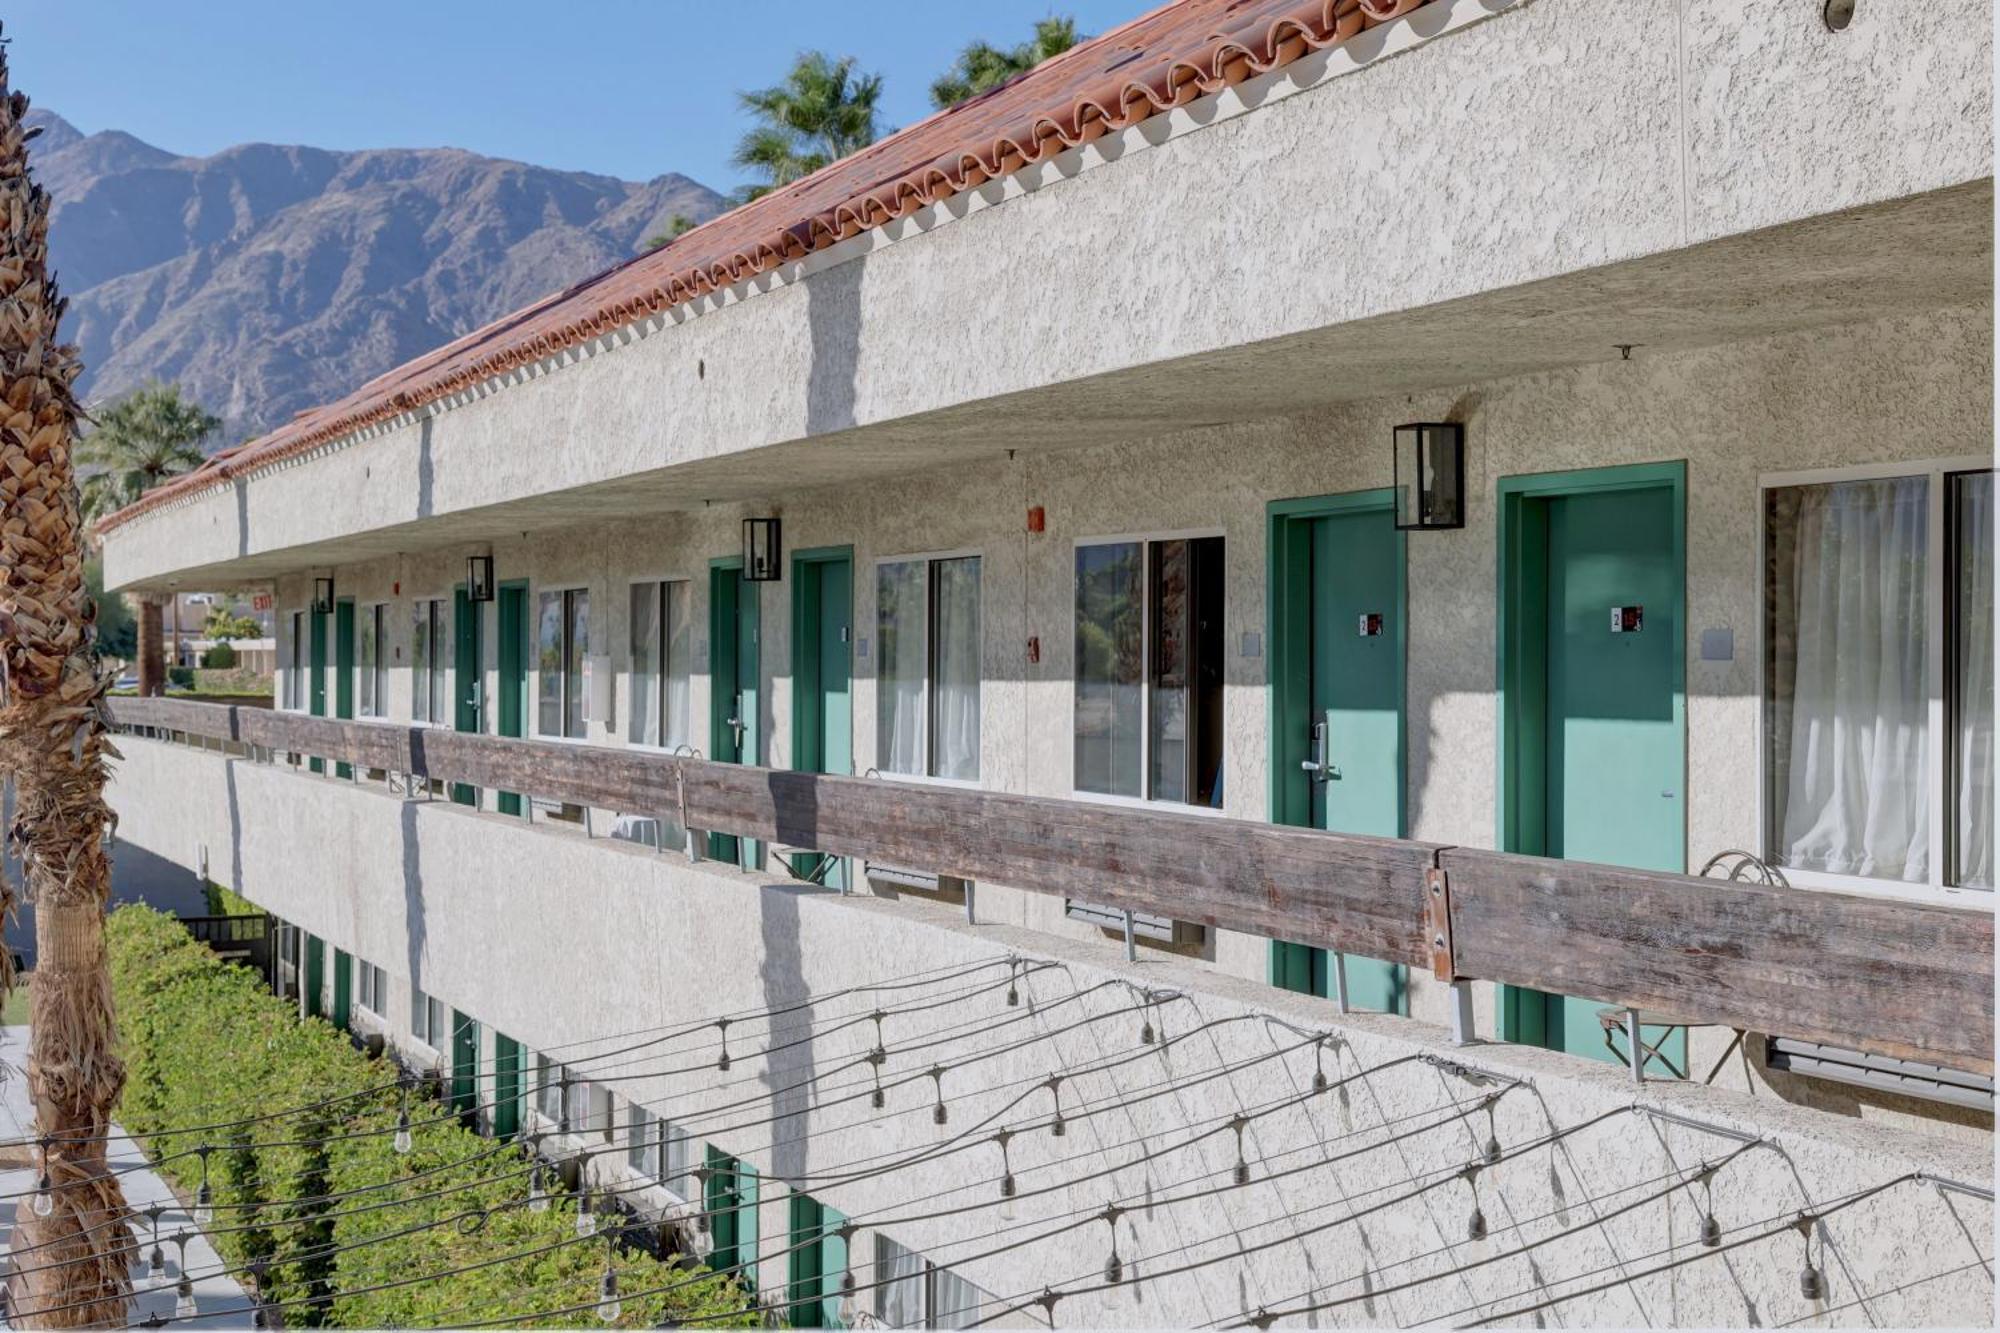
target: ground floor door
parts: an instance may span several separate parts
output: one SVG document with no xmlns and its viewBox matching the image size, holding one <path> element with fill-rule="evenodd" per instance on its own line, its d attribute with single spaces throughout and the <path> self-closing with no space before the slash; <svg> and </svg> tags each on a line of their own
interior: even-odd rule
<svg viewBox="0 0 2000 1333">
<path fill-rule="evenodd" d="M 335 603 L 333 631 L 334 646 L 333 715 L 338 718 L 351 719 L 355 716 L 355 604 L 352 599 L 343 599 Z M 336 777 L 351 778 L 353 773 L 352 765 L 340 761 L 335 767 Z"/>
<path fill-rule="evenodd" d="M 798 1329 L 843 1327 L 839 1319 L 841 1280 L 848 1267 L 847 1242 L 837 1231 L 848 1218 L 806 1194 L 794 1193 L 789 1200 L 789 1324 Z"/>
<path fill-rule="evenodd" d="M 1502 482 L 1502 843 L 1508 851 L 1678 873 L 1685 869 L 1685 787 L 1683 577 L 1684 469 L 1676 463 L 1512 478 Z M 1596 1058 L 1624 1060 L 1624 1036 L 1600 1022 L 1602 1003 L 1509 987 L 1502 995 L 1502 1036 Z M 1685 1033 L 1675 1033 L 1647 1071 L 1666 1075 L 1685 1068 Z M 1648 1029 L 1648 1044 L 1668 1038 L 1667 1029 Z"/>
<path fill-rule="evenodd" d="M 1276 503 L 1272 507 L 1272 687 L 1274 691 L 1273 810 L 1275 820 L 1359 835 L 1404 836 L 1404 538 L 1395 526 L 1390 492 L 1370 492 Z M 1338 995 L 1344 982 L 1348 1003 L 1355 1008 L 1402 1013 L 1408 1010 L 1407 971 L 1400 965 L 1278 941 L 1272 946 L 1271 981 L 1284 988 L 1320 995 Z"/>
<path fill-rule="evenodd" d="M 320 1016 L 324 1011 L 324 997 L 325 945 L 323 940 L 309 934 L 305 938 L 304 1014 L 308 1017 Z"/>
<path fill-rule="evenodd" d="M 711 681 L 710 754 L 718 761 L 756 765 L 761 755 L 759 675 L 759 585 L 743 579 L 739 556 L 716 561 L 711 568 L 710 597 L 710 647 Z M 749 870 L 761 866 L 762 850 L 760 843 L 724 834 L 712 834 L 709 855 L 714 859 L 732 861 Z"/>
<path fill-rule="evenodd" d="M 800 551 L 793 558 L 794 769 L 847 775 L 853 772 L 851 679 L 852 625 L 852 548 Z M 847 888 L 850 868 L 845 858 L 807 855 L 793 869 L 830 887 Z"/>
<path fill-rule="evenodd" d="M 452 1013 L 453 1026 L 450 1104 L 465 1127 L 476 1130 L 478 1126 L 480 1029 L 476 1021 L 454 1009 Z"/>
<path fill-rule="evenodd" d="M 350 1025 L 352 1009 L 352 984 L 353 966 L 351 957 L 344 951 L 335 948 L 333 967 L 333 995 L 331 1021 L 336 1028 L 346 1030 Z"/>
<path fill-rule="evenodd" d="M 482 652 L 482 603 L 471 601 L 464 584 L 455 588 L 453 625 L 454 653 L 455 731 L 477 733 L 483 729 L 484 691 Z M 477 806 L 478 790 L 466 784 L 454 783 L 451 787 L 451 798 L 455 803 Z"/>
<path fill-rule="evenodd" d="M 521 580 L 502 583 L 497 590 L 496 734 L 505 737 L 524 738 L 528 681 L 528 583 Z M 526 808 L 524 794 L 504 791 L 497 795 L 497 808 L 503 814 L 522 815 Z"/>
<path fill-rule="evenodd" d="M 496 1032 L 494 1038 L 494 1072 L 492 1096 L 491 1120 L 494 1136 L 504 1141 L 512 1139 L 519 1132 L 521 1103 L 523 1093 L 521 1047 L 518 1042 L 504 1034 Z"/>
<path fill-rule="evenodd" d="M 736 1274 L 747 1289 L 756 1290 L 758 1175 L 752 1167 L 710 1145 L 706 1153 L 707 1179 L 705 1204 L 711 1219 L 713 1246 L 708 1262 L 711 1268 L 724 1272 L 740 1269 Z"/>
</svg>

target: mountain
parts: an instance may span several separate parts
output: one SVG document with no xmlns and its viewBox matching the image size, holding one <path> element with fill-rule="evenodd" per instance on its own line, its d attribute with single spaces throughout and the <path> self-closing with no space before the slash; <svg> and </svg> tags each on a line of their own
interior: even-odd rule
<svg viewBox="0 0 2000 1333">
<path fill-rule="evenodd" d="M 176 155 L 116 130 L 84 135 L 59 116 L 37 109 L 27 119 L 43 131 L 31 146 L 33 170 L 52 196 L 51 258 L 69 306 L 64 335 L 80 345 L 86 369 L 80 392 L 85 403 L 106 401 L 154 377 L 178 382 L 227 423 L 218 445 L 240 442 L 506 313 L 634 255 L 678 213 L 702 221 L 726 207 L 721 195 L 684 176 L 669 173 L 642 183 L 546 168 L 446 148 L 346 151 L 247 143 L 203 158 Z"/>
</svg>

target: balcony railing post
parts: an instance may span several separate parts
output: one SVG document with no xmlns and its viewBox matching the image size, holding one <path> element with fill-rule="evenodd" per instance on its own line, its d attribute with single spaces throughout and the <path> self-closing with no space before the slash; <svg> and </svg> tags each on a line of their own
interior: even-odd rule
<svg viewBox="0 0 2000 1333">
<path fill-rule="evenodd" d="M 1344 953 L 1333 951 L 1330 958 L 1333 975 L 1337 1011 L 1344 1015 L 1350 1013 L 1350 1001 Z"/>
<path fill-rule="evenodd" d="M 1475 1028 L 1471 982 L 1460 980 L 1449 984 L 1449 1001 L 1451 1041 L 1456 1047 L 1477 1043 Z"/>
</svg>

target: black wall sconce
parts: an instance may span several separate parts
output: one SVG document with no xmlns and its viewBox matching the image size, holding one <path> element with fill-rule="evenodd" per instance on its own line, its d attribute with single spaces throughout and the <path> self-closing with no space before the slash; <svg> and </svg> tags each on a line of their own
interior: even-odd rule
<svg viewBox="0 0 2000 1333">
<path fill-rule="evenodd" d="M 743 522 L 743 564 L 742 577 L 748 582 L 774 582 L 781 578 L 781 525 L 778 517 L 760 518 L 746 518 Z"/>
<path fill-rule="evenodd" d="M 491 554 L 469 556 L 467 565 L 466 584 L 468 601 L 474 603 L 491 602 L 494 598 L 494 559 Z"/>
<path fill-rule="evenodd" d="M 1394 427 L 1393 460 L 1396 528 L 1404 530 L 1446 530 L 1464 527 L 1464 463 L 1463 426 L 1458 423 L 1408 423 Z"/>
<path fill-rule="evenodd" d="M 330 614 L 334 606 L 334 579 L 330 576 L 315 578 L 312 611 L 320 615 Z"/>
</svg>

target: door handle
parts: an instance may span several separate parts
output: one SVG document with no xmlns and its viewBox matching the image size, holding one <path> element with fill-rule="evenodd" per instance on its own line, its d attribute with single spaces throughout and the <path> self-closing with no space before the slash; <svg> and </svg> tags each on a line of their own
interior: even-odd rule
<svg viewBox="0 0 2000 1333">
<path fill-rule="evenodd" d="M 1300 764 L 1314 782 L 1323 782 L 1340 779 L 1340 772 L 1329 760 L 1328 749 L 1329 739 L 1327 722 L 1323 718 L 1311 724 L 1309 731 L 1309 757 Z"/>
</svg>

